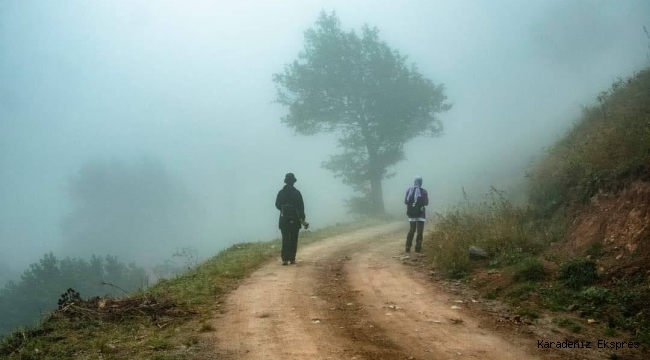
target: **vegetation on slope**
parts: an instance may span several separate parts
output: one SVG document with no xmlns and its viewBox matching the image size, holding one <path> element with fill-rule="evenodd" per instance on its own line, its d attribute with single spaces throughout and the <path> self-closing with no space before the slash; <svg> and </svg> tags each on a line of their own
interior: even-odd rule
<svg viewBox="0 0 650 360">
<path fill-rule="evenodd" d="M 19 280 L 7 282 L 0 291 L 0 336 L 21 325 L 34 324 L 40 319 L 41 313 L 47 313 L 56 308 L 55 299 L 69 287 L 73 287 L 78 291 L 86 296 L 103 295 L 109 293 L 133 292 L 146 286 L 146 275 L 144 269 L 133 264 L 126 265 L 113 256 L 99 257 L 94 255 L 89 262 L 82 259 L 70 258 L 58 259 L 54 254 L 50 253 L 43 256 L 38 263 L 31 264 L 29 269 L 24 272 Z M 119 284 L 119 289 L 111 287 L 103 284 Z"/>
<path fill-rule="evenodd" d="M 529 198 L 532 205 L 546 215 L 551 213 L 560 207 L 576 203 L 583 203 L 599 191 L 615 191 L 623 188 L 636 180 L 650 180 L 650 67 L 625 80 L 620 79 L 614 83 L 610 89 L 601 93 L 597 98 L 598 104 L 584 108 L 582 117 L 567 134 L 550 149 L 547 158 L 530 173 L 530 185 Z"/>
<path fill-rule="evenodd" d="M 82 301 L 68 298 L 64 302 L 63 310 L 56 311 L 34 329 L 20 329 L 2 339 L 0 343 L 0 358 L 12 359 L 112 358 L 119 359 L 167 359 L 192 358 L 200 332 L 215 331 L 208 322 L 213 312 L 218 310 L 219 298 L 238 285 L 238 281 L 246 277 L 264 263 L 278 255 L 281 247 L 281 240 L 236 244 L 225 250 L 191 270 L 173 279 L 161 281 L 152 287 L 121 300 L 95 298 Z M 365 220 L 358 222 L 338 225 L 314 231 L 306 231 L 301 234 L 300 246 L 332 236 L 379 223 L 381 220 Z M 120 312 L 116 307 L 124 307 Z"/>
<path fill-rule="evenodd" d="M 555 312 L 555 324 L 575 332 L 581 332 L 588 319 L 605 336 L 630 336 L 650 348 L 650 294 L 647 273 L 650 268 L 650 230 L 647 225 L 650 217 L 650 128 L 650 67 L 627 79 L 616 81 L 609 90 L 600 94 L 595 105 L 584 108 L 581 119 L 548 150 L 548 154 L 528 175 L 528 203 L 514 205 L 498 190 L 492 189 L 486 200 L 478 204 L 467 201 L 453 210 L 441 215 L 429 238 L 431 246 L 425 247 L 436 269 L 453 278 L 464 278 L 483 291 L 486 299 L 500 299 L 510 304 L 522 315 L 535 320 L 541 308 Z M 469 246 L 477 246 L 487 251 L 489 257 L 483 260 L 471 260 L 468 255 Z"/>
</svg>

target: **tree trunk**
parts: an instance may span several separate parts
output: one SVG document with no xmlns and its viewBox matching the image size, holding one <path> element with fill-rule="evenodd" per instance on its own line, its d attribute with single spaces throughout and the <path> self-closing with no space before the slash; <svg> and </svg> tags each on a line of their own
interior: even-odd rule
<svg viewBox="0 0 650 360">
<path fill-rule="evenodd" d="M 385 209 L 383 199 L 383 193 L 382 184 L 381 173 L 375 169 L 371 169 L 370 190 L 370 195 L 372 204 L 373 202 L 374 209 L 377 214 L 385 214 Z"/>
<path fill-rule="evenodd" d="M 363 137 L 366 143 L 366 148 L 368 152 L 369 159 L 368 166 L 368 172 L 370 179 L 370 199 L 369 199 L 373 206 L 373 213 L 384 215 L 385 211 L 383 200 L 382 177 L 382 169 L 379 165 L 378 156 L 378 150 L 376 145 L 373 141 L 365 121 L 360 124 Z"/>
</svg>

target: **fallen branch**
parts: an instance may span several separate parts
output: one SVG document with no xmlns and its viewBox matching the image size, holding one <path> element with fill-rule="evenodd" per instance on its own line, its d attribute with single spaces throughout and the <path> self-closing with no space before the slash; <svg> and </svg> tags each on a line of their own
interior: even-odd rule
<svg viewBox="0 0 650 360">
<path fill-rule="evenodd" d="M 94 297 L 84 300 L 79 297 L 77 292 L 73 296 L 63 297 L 59 302 L 59 309 L 53 312 L 52 316 L 73 319 L 83 318 L 89 320 L 98 320 L 116 322 L 128 319 L 147 317 L 158 325 L 165 326 L 169 318 L 184 317 L 191 314 L 193 312 L 179 308 L 176 303 L 168 299 L 157 301 L 156 299 L 144 296 L 135 296 L 118 299 L 114 298 L 106 298 Z M 70 289 L 69 293 L 75 292 Z"/>
</svg>

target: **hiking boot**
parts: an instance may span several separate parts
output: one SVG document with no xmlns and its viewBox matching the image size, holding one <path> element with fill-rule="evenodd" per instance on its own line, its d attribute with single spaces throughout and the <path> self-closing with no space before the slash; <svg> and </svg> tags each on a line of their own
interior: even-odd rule
<svg viewBox="0 0 650 360">
<path fill-rule="evenodd" d="M 290 264 L 295 265 L 296 263 L 296 261 L 295 260 L 291 260 L 290 263 Z"/>
<path fill-rule="evenodd" d="M 282 264 L 282 266 L 284 266 L 288 265 L 288 262 L 287 261 L 283 261 Z"/>
</svg>

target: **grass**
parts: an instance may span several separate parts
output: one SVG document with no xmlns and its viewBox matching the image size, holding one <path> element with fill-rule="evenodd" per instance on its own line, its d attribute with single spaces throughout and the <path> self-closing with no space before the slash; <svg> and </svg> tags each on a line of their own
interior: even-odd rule
<svg viewBox="0 0 650 360">
<path fill-rule="evenodd" d="M 485 284 L 486 279 L 479 276 L 475 284 L 485 291 L 483 297 L 487 299 L 501 299 L 512 305 L 534 313 L 543 309 L 555 312 L 577 311 L 606 323 L 612 335 L 621 330 L 650 348 L 650 290 L 646 277 L 624 280 L 600 278 L 595 260 L 605 256 L 602 242 L 592 242 L 580 258 L 569 259 L 567 254 L 546 250 L 565 241 L 577 212 L 588 206 L 588 200 L 599 191 L 614 193 L 636 180 L 650 181 L 650 72 L 649 67 L 624 80 L 620 79 L 599 95 L 595 104 L 584 108 L 582 116 L 568 132 L 550 147 L 545 157 L 527 172 L 527 193 L 524 202 L 515 204 L 503 193 L 493 187 L 482 202 L 474 203 L 467 199 L 452 210 L 440 215 L 428 240 L 432 246 L 424 247 L 434 269 L 450 278 L 466 277 L 481 268 L 497 271 L 504 276 L 486 278 L 497 284 Z M 471 245 L 487 250 L 490 258 L 473 261 L 467 252 Z M 580 325 L 561 318 L 558 324 L 576 333 L 582 330 Z"/>
<path fill-rule="evenodd" d="M 623 281 L 619 280 L 598 286 L 607 279 L 600 279 L 594 259 L 581 258 L 569 259 L 565 256 L 549 255 L 539 249 L 564 240 L 560 229 L 567 227 L 562 217 L 538 220 L 534 212 L 524 207 L 516 207 L 497 194 L 491 194 L 492 201 L 476 204 L 462 204 L 459 209 L 441 216 L 429 240 L 435 246 L 425 247 L 432 261 L 432 266 L 452 279 L 464 276 L 479 268 L 509 276 L 509 281 L 492 288 L 481 278 L 476 283 L 484 290 L 483 297 L 490 300 L 501 300 L 522 311 L 538 312 L 544 310 L 556 312 L 579 311 L 585 316 L 598 319 L 616 331 L 621 331 L 650 348 L 650 293 L 646 278 L 636 278 Z M 480 246 L 490 253 L 490 259 L 479 261 L 469 259 L 468 250 L 471 245 Z M 592 245 L 586 250 L 593 257 L 602 256 L 602 246 Z M 581 326 L 577 324 L 564 325 L 573 332 L 582 332 Z M 554 273 L 545 267 L 545 262 L 552 263 L 557 269 Z"/>
<path fill-rule="evenodd" d="M 506 296 L 507 300 L 514 305 L 518 306 L 522 302 L 529 299 L 532 295 L 538 292 L 539 286 L 536 284 L 528 282 L 514 285 L 511 289 Z"/>
<path fill-rule="evenodd" d="M 650 119 L 647 115 L 650 110 L 650 68 L 647 68 L 626 79 L 620 79 L 613 83 L 611 88 L 601 93 L 597 99 L 597 104 L 583 108 L 583 116 L 566 135 L 549 149 L 547 157 L 529 173 L 529 199 L 543 215 L 549 215 L 567 203 L 577 203 L 584 202 L 599 191 L 614 191 L 622 188 L 635 179 L 650 179 Z"/>
<path fill-rule="evenodd" d="M 539 318 L 540 316 L 539 312 L 537 310 L 528 308 L 522 308 L 517 311 L 516 314 L 526 317 L 531 320 L 535 320 Z"/>
<path fill-rule="evenodd" d="M 549 219 L 537 219 L 533 210 L 526 206 L 518 206 L 510 202 L 504 194 L 493 187 L 491 192 L 486 195 L 485 201 L 478 203 L 465 202 L 453 210 L 439 216 L 435 229 L 430 233 L 429 242 L 433 245 L 424 249 L 433 261 L 433 266 L 441 270 L 450 277 L 462 277 L 478 267 L 500 268 L 518 266 L 517 275 L 522 281 L 541 280 L 547 276 L 540 262 L 531 259 L 551 243 L 563 240 L 566 229 L 566 223 L 561 217 Z M 471 260 L 468 254 L 469 246 L 476 246 L 486 250 L 492 257 L 483 261 Z"/>
<path fill-rule="evenodd" d="M 199 332 L 203 333 L 206 332 L 212 332 L 216 330 L 210 323 L 204 322 L 200 325 Z"/>
<path fill-rule="evenodd" d="M 191 317 L 173 318 L 163 326 L 158 326 L 147 318 L 126 319 L 120 322 L 75 320 L 61 317 L 51 317 L 33 329 L 20 329 L 0 340 L 0 358 L 10 360 L 82 358 L 145 359 L 177 359 L 192 358 L 192 346 L 198 343 L 200 333 L 218 330 L 208 323 L 214 311 L 218 311 L 217 302 L 242 279 L 279 254 L 281 240 L 236 244 L 224 250 L 195 268 L 171 280 L 164 280 L 139 294 L 158 299 L 172 299 L 181 308 L 192 312 Z M 302 232 L 299 242 L 301 246 L 333 236 L 384 222 L 383 220 L 364 220 L 357 222 L 333 226 L 313 231 Z"/>
<path fill-rule="evenodd" d="M 575 292 L 557 284 L 553 286 L 540 289 L 540 306 L 544 308 L 548 309 L 552 311 L 565 311 L 570 305 L 574 304 L 574 300 Z"/>
<path fill-rule="evenodd" d="M 580 325 L 576 323 L 572 320 L 565 317 L 561 317 L 554 319 L 554 323 L 563 328 L 569 329 L 571 331 L 575 333 L 580 333 L 582 329 L 581 325 Z"/>
</svg>

